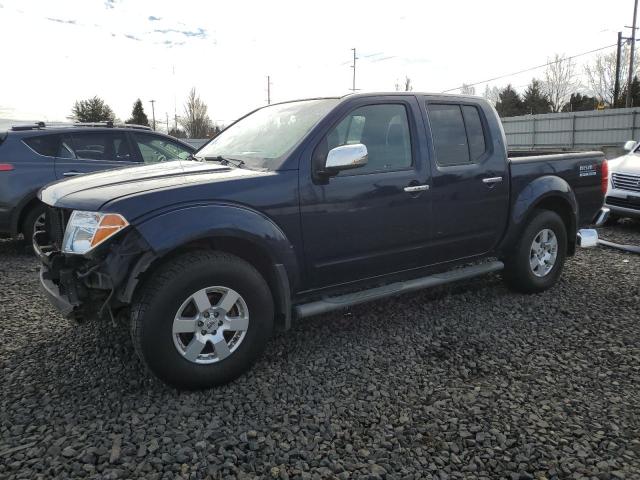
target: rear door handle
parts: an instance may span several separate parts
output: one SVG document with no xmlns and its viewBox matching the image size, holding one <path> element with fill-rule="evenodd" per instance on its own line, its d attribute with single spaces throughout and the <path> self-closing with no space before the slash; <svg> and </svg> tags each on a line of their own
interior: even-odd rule
<svg viewBox="0 0 640 480">
<path fill-rule="evenodd" d="M 81 172 L 74 171 L 70 171 L 68 172 L 64 172 L 63 175 L 65 177 L 70 177 L 75 176 L 80 174 Z"/>
<path fill-rule="evenodd" d="M 500 177 L 492 177 L 484 178 L 482 179 L 483 183 L 490 185 L 493 184 L 499 183 L 503 181 L 503 177 L 499 176 Z"/>
<path fill-rule="evenodd" d="M 404 191 L 409 193 L 420 192 L 429 190 L 429 185 L 412 185 L 404 187 Z"/>
</svg>

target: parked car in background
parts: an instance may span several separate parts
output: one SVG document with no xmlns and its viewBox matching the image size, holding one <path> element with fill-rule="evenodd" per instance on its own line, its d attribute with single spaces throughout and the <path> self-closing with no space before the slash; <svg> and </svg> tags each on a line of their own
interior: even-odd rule
<svg viewBox="0 0 640 480">
<path fill-rule="evenodd" d="M 0 133 L 0 235 L 15 236 L 21 233 L 30 241 L 37 225 L 43 225 L 44 206 L 37 198 L 37 191 L 50 182 L 90 172 L 188 158 L 196 149 L 190 145 L 169 136 L 152 131 L 149 127 L 130 125 L 115 125 L 111 122 L 88 124 L 75 124 L 48 126 L 41 122 L 33 125 L 17 126 Z"/>
<path fill-rule="evenodd" d="M 632 140 L 625 143 L 624 147 L 628 153 L 609 162 L 610 172 L 610 179 L 607 194 L 605 200 L 605 204 L 610 210 L 609 223 L 614 223 L 620 218 L 640 218 L 640 145 Z"/>
</svg>

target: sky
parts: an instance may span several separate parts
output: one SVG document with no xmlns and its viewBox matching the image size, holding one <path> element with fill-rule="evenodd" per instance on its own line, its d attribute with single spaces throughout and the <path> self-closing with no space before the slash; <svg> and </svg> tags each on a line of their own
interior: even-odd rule
<svg viewBox="0 0 640 480">
<path fill-rule="evenodd" d="M 225 125 L 252 109 L 267 104 L 267 76 L 271 77 L 271 101 L 276 102 L 299 98 L 348 94 L 352 85 L 352 48 L 357 48 L 356 88 L 365 91 L 390 91 L 408 75 L 415 91 L 439 92 L 545 63 L 555 53 L 574 55 L 616 43 L 617 33 L 632 22 L 633 0 L 467 0 L 367 1 L 349 0 L 295 1 L 95 0 L 0 0 L 0 119 L 64 121 L 70 114 L 74 101 L 99 95 L 122 121 L 129 117 L 134 101 L 140 97 L 151 120 L 151 100 L 155 100 L 156 121 L 165 121 L 183 113 L 185 97 L 193 86 L 208 106 L 211 119 Z M 542 77 L 542 69 L 489 83 L 500 88 L 510 83 L 522 91 L 533 76 Z M 578 68 L 593 58 L 593 54 L 577 58 Z M 479 84 L 475 90 L 481 95 L 486 84 Z"/>
</svg>

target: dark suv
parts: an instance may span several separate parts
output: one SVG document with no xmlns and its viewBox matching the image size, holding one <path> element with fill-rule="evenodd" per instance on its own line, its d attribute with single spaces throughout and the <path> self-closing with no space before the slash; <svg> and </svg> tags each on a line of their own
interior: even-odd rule
<svg viewBox="0 0 640 480">
<path fill-rule="evenodd" d="M 22 233 L 29 241 L 38 223 L 43 221 L 44 207 L 37 198 L 37 193 L 40 188 L 53 181 L 89 172 L 188 158 L 195 150 L 192 146 L 169 136 L 152 131 L 149 127 L 130 125 L 114 125 L 110 122 L 89 124 L 46 125 L 42 122 L 32 125 L 14 126 L 10 131 L 0 132 L 0 236 L 14 236 Z"/>
</svg>

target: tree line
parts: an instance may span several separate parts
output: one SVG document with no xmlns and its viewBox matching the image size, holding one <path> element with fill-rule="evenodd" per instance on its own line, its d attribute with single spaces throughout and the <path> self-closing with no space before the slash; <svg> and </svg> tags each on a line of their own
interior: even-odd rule
<svg viewBox="0 0 640 480">
<path fill-rule="evenodd" d="M 173 128 L 169 128 L 168 134 L 178 138 L 213 138 L 223 129 L 212 121 L 208 114 L 208 108 L 206 104 L 197 93 L 196 89 L 192 88 L 187 97 L 184 107 L 184 114 L 175 120 Z M 113 122 L 119 122 L 111 107 L 100 97 L 95 96 L 88 99 L 76 101 L 71 110 L 70 119 L 80 123 Z M 130 117 L 123 123 L 147 126 L 151 126 L 147 115 L 144 110 L 142 101 L 138 98 L 134 103 Z"/>
</svg>

